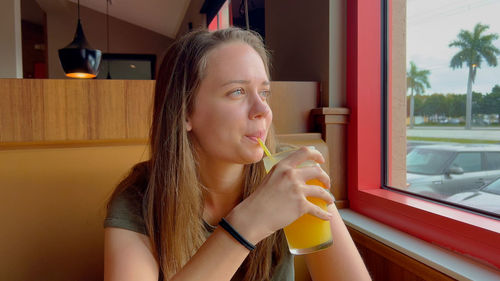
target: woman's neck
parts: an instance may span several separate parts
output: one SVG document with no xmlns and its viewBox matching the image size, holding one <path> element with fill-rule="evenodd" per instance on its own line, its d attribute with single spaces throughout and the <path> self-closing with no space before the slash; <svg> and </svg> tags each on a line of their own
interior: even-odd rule
<svg viewBox="0 0 500 281">
<path fill-rule="evenodd" d="M 214 225 L 217 224 L 220 219 L 226 215 L 241 201 L 243 192 L 244 180 L 244 165 L 240 164 L 235 164 L 219 163 L 200 161 L 200 178 L 202 185 L 206 188 L 203 190 L 204 200 L 204 212 L 203 217 L 207 223 Z"/>
</svg>

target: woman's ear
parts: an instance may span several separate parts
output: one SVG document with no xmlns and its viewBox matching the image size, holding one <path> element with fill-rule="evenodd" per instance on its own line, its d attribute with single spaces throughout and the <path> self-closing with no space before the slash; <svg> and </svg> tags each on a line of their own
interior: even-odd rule
<svg viewBox="0 0 500 281">
<path fill-rule="evenodd" d="M 192 125 L 190 119 L 191 118 L 187 118 L 185 122 L 186 122 L 186 128 L 188 132 L 192 130 Z"/>
</svg>

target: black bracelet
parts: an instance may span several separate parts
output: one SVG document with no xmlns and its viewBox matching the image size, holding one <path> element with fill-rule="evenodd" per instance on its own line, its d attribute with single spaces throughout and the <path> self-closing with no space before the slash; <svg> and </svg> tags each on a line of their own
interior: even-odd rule
<svg viewBox="0 0 500 281">
<path fill-rule="evenodd" d="M 256 246 L 249 242 L 236 231 L 223 217 L 219 223 L 219 225 L 223 228 L 240 243 L 249 250 L 251 251 L 255 249 Z"/>
</svg>

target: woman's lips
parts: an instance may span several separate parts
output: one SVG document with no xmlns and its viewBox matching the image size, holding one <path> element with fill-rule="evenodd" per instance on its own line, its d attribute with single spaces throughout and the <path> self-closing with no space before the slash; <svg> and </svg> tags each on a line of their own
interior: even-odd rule
<svg viewBox="0 0 500 281">
<path fill-rule="evenodd" d="M 248 139 L 255 143 L 258 143 L 258 139 L 257 141 L 258 138 L 254 136 L 246 136 Z"/>
<path fill-rule="evenodd" d="M 264 131 L 258 131 L 258 132 L 247 135 L 244 136 L 246 137 L 253 142 L 258 143 L 258 138 L 259 138 L 263 141 L 265 141 L 265 135 Z"/>
</svg>

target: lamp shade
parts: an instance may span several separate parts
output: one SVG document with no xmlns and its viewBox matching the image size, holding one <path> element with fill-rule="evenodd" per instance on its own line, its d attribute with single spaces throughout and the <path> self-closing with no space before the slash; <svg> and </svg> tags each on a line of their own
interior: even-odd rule
<svg viewBox="0 0 500 281">
<path fill-rule="evenodd" d="M 66 76 L 74 78 L 93 78 L 97 76 L 102 54 L 100 50 L 94 49 L 88 43 L 85 36 L 79 18 L 74 40 L 66 47 L 58 50 L 60 61 L 63 68 L 66 74 Z"/>
</svg>

